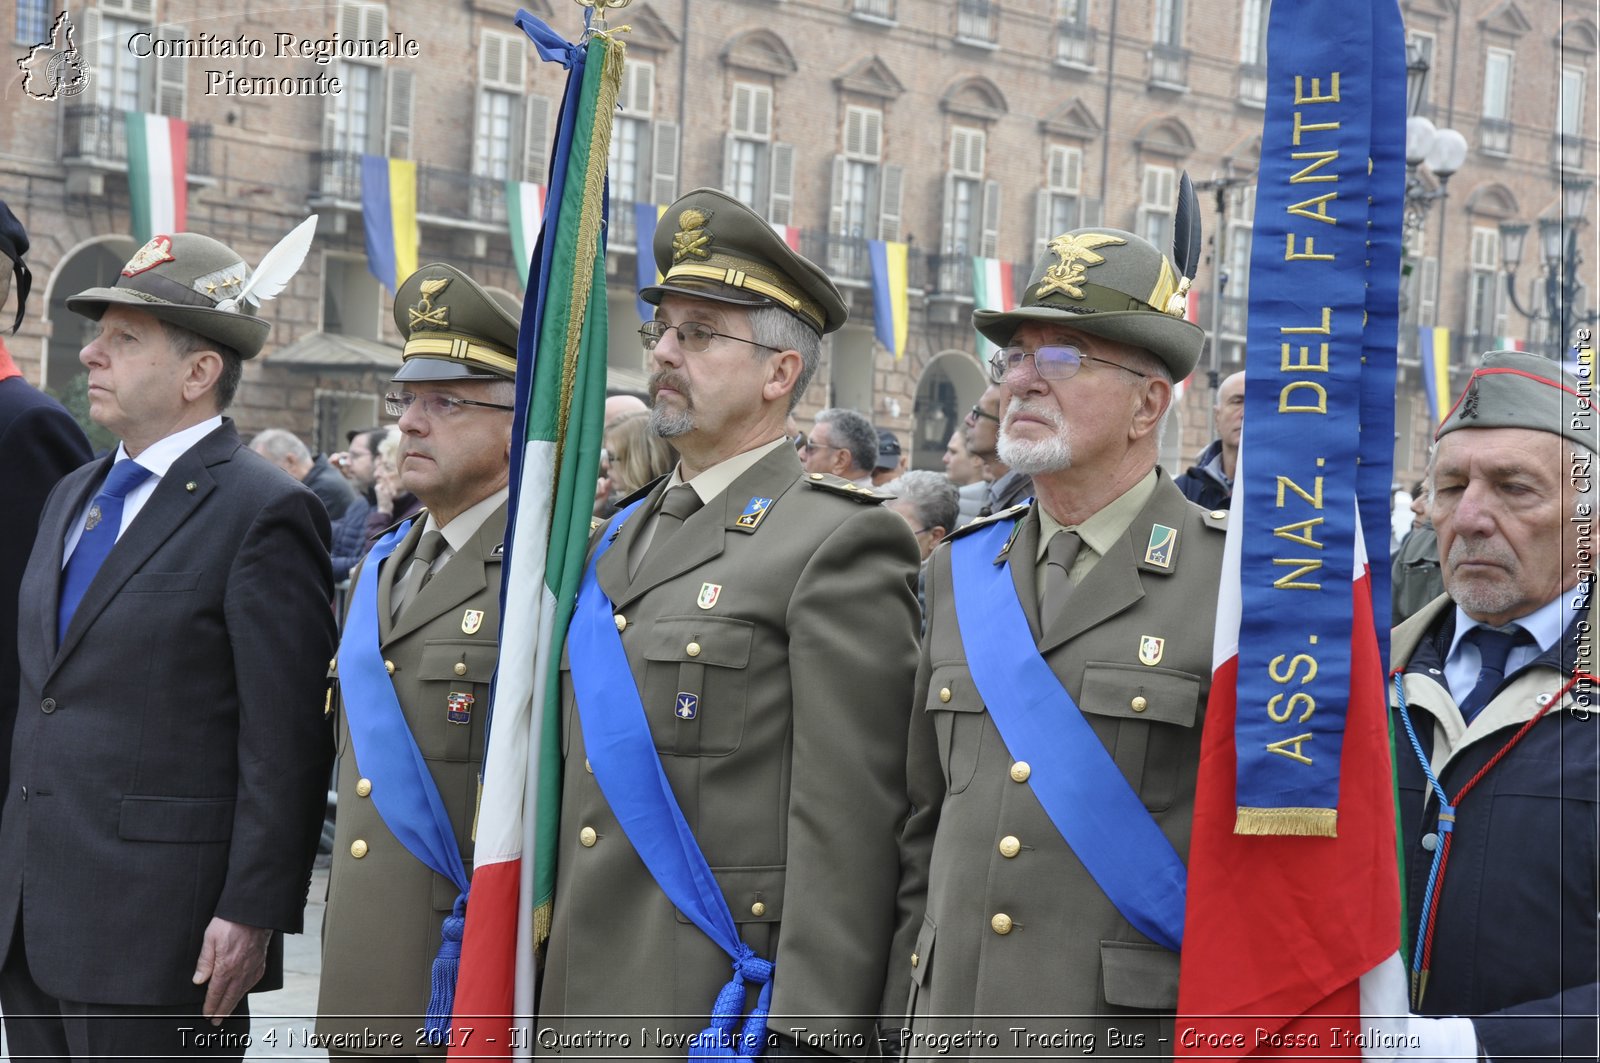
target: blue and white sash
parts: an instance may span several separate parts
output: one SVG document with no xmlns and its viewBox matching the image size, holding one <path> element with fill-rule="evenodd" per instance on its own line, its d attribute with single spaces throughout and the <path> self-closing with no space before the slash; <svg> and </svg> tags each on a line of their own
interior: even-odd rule
<svg viewBox="0 0 1600 1063">
<path fill-rule="evenodd" d="M 642 499 L 615 515 L 586 569 L 566 642 L 585 745 L 595 779 L 626 836 L 667 898 L 732 959 L 734 975 L 717 996 L 709 1026 L 693 1038 L 688 1058 L 753 1060 L 761 1056 L 771 998 L 774 964 L 759 957 L 742 941 L 727 902 L 675 798 L 654 745 L 640 695 L 614 621 L 614 607 L 596 579 L 598 561 Z M 761 985 L 758 1001 L 740 1030 L 734 1028 L 744 1009 L 746 981 Z"/>
<path fill-rule="evenodd" d="M 411 854 L 436 873 L 449 879 L 460 891 L 451 912 L 444 921 L 441 945 L 432 968 L 432 989 L 427 1012 L 427 1031 L 440 1045 L 449 1031 L 469 883 L 450 818 L 407 722 L 385 665 L 379 642 L 377 586 L 380 566 L 410 530 L 412 522 L 408 520 L 381 538 L 368 553 L 355 586 L 338 655 L 338 669 L 347 721 L 359 771 L 374 783 L 370 797 L 387 827 Z"/>
<path fill-rule="evenodd" d="M 1014 520 L 999 520 L 951 543 L 951 564 L 958 624 L 969 670 L 986 708 L 1011 756 L 1030 762 L 1028 784 L 1064 840 L 1126 920 L 1149 939 L 1173 951 L 1180 950 L 1184 925 L 1186 870 L 1180 858 L 1053 671 L 1040 654 L 1014 587 L 1009 565 L 992 563 L 1011 534 Z"/>
</svg>

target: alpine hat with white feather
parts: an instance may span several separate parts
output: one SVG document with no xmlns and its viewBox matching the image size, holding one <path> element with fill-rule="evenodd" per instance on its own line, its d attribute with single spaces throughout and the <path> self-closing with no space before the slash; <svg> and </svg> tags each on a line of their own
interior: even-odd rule
<svg viewBox="0 0 1600 1063">
<path fill-rule="evenodd" d="M 245 360 L 261 352 L 271 325 L 258 316 L 260 303 L 279 294 L 303 262 L 314 237 L 317 218 L 314 214 L 295 228 L 265 255 L 253 272 L 239 254 L 221 242 L 196 233 L 158 234 L 136 252 L 123 268 L 114 286 L 91 288 L 66 299 L 69 310 L 98 321 L 109 304 L 128 305 L 233 349 Z"/>
</svg>

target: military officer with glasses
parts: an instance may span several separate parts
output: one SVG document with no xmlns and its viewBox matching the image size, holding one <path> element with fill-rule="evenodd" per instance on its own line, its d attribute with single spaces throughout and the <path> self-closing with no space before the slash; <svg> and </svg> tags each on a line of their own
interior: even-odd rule
<svg viewBox="0 0 1600 1063">
<path fill-rule="evenodd" d="M 1142 931 L 1183 911 L 1142 912 L 1142 882 L 1187 852 L 1202 721 L 1211 675 L 1212 631 L 1226 517 L 1191 505 L 1157 464 L 1158 442 L 1174 388 L 1196 366 L 1203 330 L 1183 319 L 1178 274 L 1162 252 L 1132 232 L 1095 228 L 1057 236 L 1036 268 L 1018 308 L 974 313 L 975 328 L 999 347 L 990 366 L 1000 385 L 998 456 L 1013 471 L 1031 476 L 1036 500 L 960 528 L 932 555 L 926 590 L 927 629 L 917 681 L 907 767 L 914 814 L 904 832 L 910 889 L 926 881 L 925 914 L 914 946 L 893 959 L 910 978 L 908 1057 L 935 1059 L 953 1042 L 971 1057 L 1171 1056 L 1179 954 Z"/>
<path fill-rule="evenodd" d="M 455 848 L 464 874 L 472 869 L 472 828 L 492 678 L 496 666 L 519 314 L 451 265 L 429 264 L 407 279 L 396 294 L 394 317 L 407 342 L 386 403 L 404 435 L 397 458 L 401 481 L 427 508 L 380 539 L 354 575 L 339 656 L 330 665 L 338 748 L 338 817 L 324 928 L 318 1032 L 345 1038 L 333 1054 L 444 1055 L 419 1036 L 429 1001 L 432 963 L 450 932 L 459 940 L 460 888 L 450 868 L 432 868 L 406 839 L 439 830 L 425 813 L 435 793 L 453 836 L 439 839 L 441 849 Z M 406 756 L 386 755 L 385 739 L 396 742 Z"/>
<path fill-rule="evenodd" d="M 620 505 L 619 524 L 598 534 L 593 624 L 573 621 L 562 665 L 564 763 L 557 882 L 540 999 L 536 1055 L 685 1058 L 688 1040 L 709 1027 L 714 1002 L 739 970 L 748 983 L 743 1001 L 730 989 L 736 1029 L 770 985 L 768 1059 L 801 1053 L 873 1058 L 897 926 L 908 953 L 914 922 L 898 905 L 898 829 L 906 815 L 905 742 L 916 658 L 918 549 L 904 520 L 880 504 L 886 497 L 825 473 L 804 473 L 785 422 L 819 365 L 822 337 L 845 323 L 846 304 L 822 270 L 790 249 L 756 213 L 721 192 L 700 188 L 667 208 L 653 246 L 663 280 L 640 294 L 658 309 L 640 333 L 651 360 L 652 425 L 681 455 L 672 473 Z M 684 898 L 651 842 L 669 837 L 673 854 L 702 858 L 716 884 Z M 667 807 L 656 775 L 663 777 L 689 831 L 626 831 Z M 689 918 L 698 904 L 738 938 L 717 940 Z M 631 758 L 617 741 L 593 741 L 595 728 L 629 727 Z M 897 1024 L 908 983 L 902 964 L 895 974 L 892 1017 Z"/>
</svg>

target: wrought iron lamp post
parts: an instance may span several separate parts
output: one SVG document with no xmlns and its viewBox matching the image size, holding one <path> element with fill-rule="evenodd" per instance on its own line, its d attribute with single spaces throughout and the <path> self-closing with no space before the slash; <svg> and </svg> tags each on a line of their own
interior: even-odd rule
<svg viewBox="0 0 1600 1063">
<path fill-rule="evenodd" d="M 1562 357 L 1578 326 L 1595 324 L 1597 316 L 1593 311 L 1579 315 L 1576 304 L 1580 284 L 1579 269 L 1582 261 L 1578 238 L 1591 182 L 1588 178 L 1566 178 L 1563 183 L 1560 218 L 1542 218 L 1538 220 L 1540 254 L 1542 259 L 1543 307 L 1538 306 L 1531 291 L 1527 309 L 1516 294 L 1515 274 L 1521 259 L 1529 226 L 1524 223 L 1504 223 L 1500 226 L 1502 267 L 1506 275 L 1507 292 L 1512 305 L 1527 320 L 1548 322 L 1551 338 L 1550 353 L 1557 358 Z"/>
</svg>

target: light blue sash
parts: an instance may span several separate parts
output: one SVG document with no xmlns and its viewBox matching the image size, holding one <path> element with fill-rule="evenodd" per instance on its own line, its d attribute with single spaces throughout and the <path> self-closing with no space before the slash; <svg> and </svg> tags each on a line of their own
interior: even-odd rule
<svg viewBox="0 0 1600 1063">
<path fill-rule="evenodd" d="M 625 834 L 666 897 L 732 959 L 734 976 L 717 995 L 709 1027 L 693 1037 L 688 1058 L 752 1060 L 761 1056 L 775 968 L 743 942 L 720 887 L 678 805 L 654 744 L 639 693 L 614 620 L 614 606 L 597 582 L 597 563 L 641 499 L 615 515 L 586 569 L 568 635 L 571 672 L 588 759 L 597 783 Z M 744 1009 L 746 981 L 761 985 L 758 1001 L 740 1030 L 734 1028 Z"/>
<path fill-rule="evenodd" d="M 1184 925 L 1186 869 L 1172 846 L 1037 648 L 1014 586 L 1009 565 L 992 563 L 1011 533 L 1013 521 L 1001 520 L 951 543 L 951 564 L 958 624 L 969 669 L 986 708 L 1011 756 L 1030 763 L 1029 786 L 1064 840 L 1122 915 L 1146 937 L 1172 951 L 1180 950 Z"/>
<path fill-rule="evenodd" d="M 381 562 L 388 558 L 413 524 L 408 520 L 380 539 L 368 553 L 355 586 L 338 655 L 338 669 L 347 721 L 359 771 L 374 783 L 370 797 L 387 827 L 411 854 L 436 873 L 449 879 L 459 891 L 452 913 L 444 920 L 441 946 L 432 968 L 432 993 L 428 1002 L 427 1029 L 440 1045 L 449 1029 L 469 883 L 449 815 L 406 721 L 379 646 L 377 583 Z"/>
</svg>

